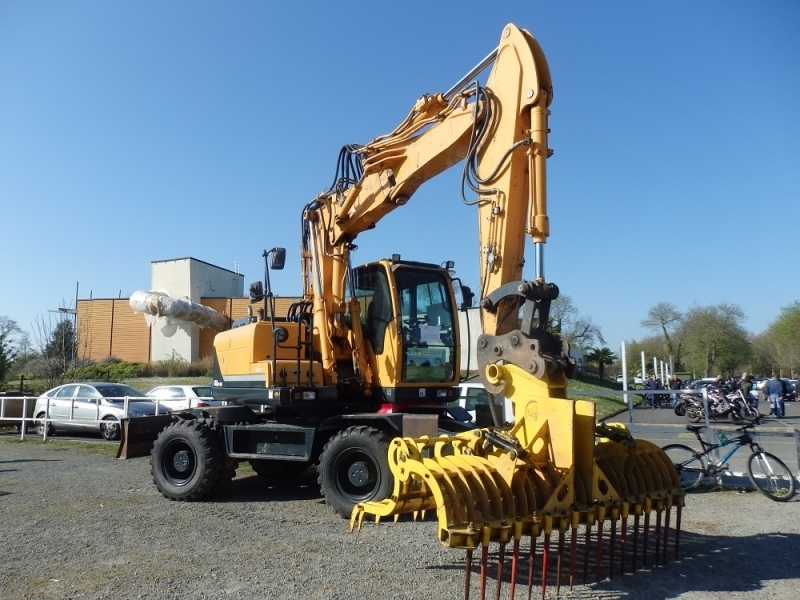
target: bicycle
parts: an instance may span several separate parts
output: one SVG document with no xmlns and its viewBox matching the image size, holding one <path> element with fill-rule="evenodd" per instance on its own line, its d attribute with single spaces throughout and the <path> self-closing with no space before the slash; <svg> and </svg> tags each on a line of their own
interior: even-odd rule
<svg viewBox="0 0 800 600">
<path fill-rule="evenodd" d="M 715 476 L 726 468 L 726 463 L 737 450 L 746 445 L 750 447 L 751 454 L 747 462 L 748 477 L 755 488 L 772 500 L 782 502 L 788 501 L 795 495 L 796 481 L 792 472 L 779 458 L 765 451 L 749 432 L 760 421 L 757 419 L 736 429 L 742 433 L 729 439 L 723 430 L 718 431 L 719 443 L 713 444 L 705 441 L 700 434 L 706 426 L 687 425 L 687 430 L 694 433 L 704 451 L 700 452 L 681 444 L 670 444 L 662 448 L 675 466 L 680 478 L 683 489 L 687 491 L 698 487 L 706 476 Z M 710 461 L 707 465 L 704 460 L 712 451 L 732 444 L 736 444 L 717 462 L 710 458 L 706 458 Z"/>
</svg>

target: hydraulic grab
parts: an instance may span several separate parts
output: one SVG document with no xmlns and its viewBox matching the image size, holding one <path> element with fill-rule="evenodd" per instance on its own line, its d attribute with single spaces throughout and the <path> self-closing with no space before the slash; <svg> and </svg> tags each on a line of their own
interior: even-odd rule
<svg viewBox="0 0 800 600">
<path fill-rule="evenodd" d="M 504 394 L 515 405 L 513 427 L 480 429 L 452 435 L 393 439 L 388 448 L 394 486 L 389 498 L 358 503 L 350 516 L 351 531 L 365 520 L 436 511 L 439 541 L 447 547 L 466 549 L 465 596 L 469 596 L 473 553 L 480 550 L 480 594 L 485 595 L 490 545 L 498 543 L 497 598 L 506 575 L 505 550 L 511 543 L 510 598 L 524 565 L 529 592 L 537 576 L 543 598 L 553 577 L 558 592 L 567 561 L 570 588 L 580 562 L 585 582 L 590 564 L 597 577 L 625 572 L 626 555 L 632 568 L 648 566 L 650 529 L 655 537 L 655 562 L 666 560 L 672 508 L 677 508 L 673 549 L 677 553 L 683 493 L 673 464 L 655 444 L 633 439 L 624 426 L 597 425 L 593 402 L 566 399 L 566 384 L 575 367 L 567 345 L 547 331 L 550 304 L 558 295 L 558 287 L 543 280 L 543 245 L 550 232 L 546 210 L 545 161 L 549 154 L 547 116 L 553 93 L 548 66 L 539 45 L 529 33 L 508 24 L 497 49 L 448 93 L 422 97 L 405 121 L 391 133 L 355 150 L 364 170 L 338 197 L 348 216 L 330 222 L 334 239 L 347 240 L 347 226 L 362 230 L 394 207 L 404 204 L 421 182 L 464 158 L 464 185 L 475 191 L 480 220 L 482 334 L 477 342 L 480 379 L 491 394 Z M 534 241 L 536 277 L 533 282 L 521 279 L 526 233 Z M 471 79 L 489 65 L 493 66 L 484 87 Z M 551 564 L 551 536 L 557 536 L 555 565 Z M 530 539 L 524 558 L 522 538 Z"/>
</svg>

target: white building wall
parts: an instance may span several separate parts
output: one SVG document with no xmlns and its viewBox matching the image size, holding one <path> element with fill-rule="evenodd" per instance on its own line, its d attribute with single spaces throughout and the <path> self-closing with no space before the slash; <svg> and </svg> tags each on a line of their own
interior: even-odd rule
<svg viewBox="0 0 800 600">
<path fill-rule="evenodd" d="M 151 290 L 163 291 L 175 298 L 187 297 L 193 302 L 199 303 L 202 297 L 242 297 L 244 290 L 244 278 L 243 274 L 233 272 L 190 257 L 163 261 L 155 261 L 151 263 Z M 199 327 L 193 324 L 173 322 L 169 319 L 159 319 L 151 330 L 152 360 L 167 360 L 173 357 L 193 362 L 199 359 Z"/>
</svg>

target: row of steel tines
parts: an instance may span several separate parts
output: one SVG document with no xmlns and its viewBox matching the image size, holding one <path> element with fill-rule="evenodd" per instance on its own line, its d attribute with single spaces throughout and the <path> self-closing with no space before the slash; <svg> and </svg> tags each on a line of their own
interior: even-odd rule
<svg viewBox="0 0 800 600">
<path fill-rule="evenodd" d="M 545 515 L 528 520 L 516 520 L 512 523 L 486 524 L 474 531 L 481 537 L 475 548 L 467 548 L 466 556 L 464 599 L 470 600 L 475 551 L 479 551 L 479 599 L 486 600 L 487 596 L 487 582 L 493 569 L 496 583 L 493 598 L 500 600 L 504 582 L 508 582 L 508 599 L 515 600 L 517 583 L 521 580 L 527 587 L 527 599 L 531 599 L 535 585 L 539 588 L 542 600 L 546 597 L 549 584 L 554 584 L 556 595 L 560 594 L 561 587 L 567 583 L 572 590 L 579 572 L 582 576 L 582 584 L 588 583 L 592 572 L 595 582 L 641 569 L 663 565 L 670 555 L 678 557 L 683 498 L 665 498 L 636 503 L 623 502 L 616 506 L 598 506 L 591 510 L 574 510 L 565 514 Z M 492 569 L 489 563 L 491 543 L 498 543 L 496 566 Z M 528 547 L 523 550 L 521 542 L 527 536 L 530 540 Z M 676 513 L 673 526 L 672 519 L 673 508 Z"/>
</svg>

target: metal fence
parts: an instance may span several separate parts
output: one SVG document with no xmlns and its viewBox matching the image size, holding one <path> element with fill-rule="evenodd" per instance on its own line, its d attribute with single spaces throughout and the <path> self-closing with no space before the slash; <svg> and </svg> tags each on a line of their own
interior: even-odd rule
<svg viewBox="0 0 800 600">
<path fill-rule="evenodd" d="M 80 402 L 80 398 L 73 398 L 69 400 L 70 404 L 68 418 L 53 419 L 50 414 L 50 402 L 46 402 L 44 417 L 39 419 L 34 413 L 34 409 L 38 396 L 9 396 L 0 396 L 0 422 L 13 423 L 18 428 L 20 439 L 24 440 L 30 425 L 43 425 L 43 441 L 48 439 L 48 424 L 55 421 L 61 422 L 86 423 L 93 423 L 97 425 L 98 431 L 103 420 L 99 419 L 100 403 L 94 403 L 95 419 L 86 418 L 76 419 L 75 414 L 76 402 Z M 170 411 L 161 404 L 161 400 L 148 397 L 125 397 L 111 398 L 111 400 L 123 400 L 122 419 L 127 419 L 130 415 L 129 405 L 131 401 L 144 401 L 155 404 L 155 415 L 166 414 Z"/>
</svg>

